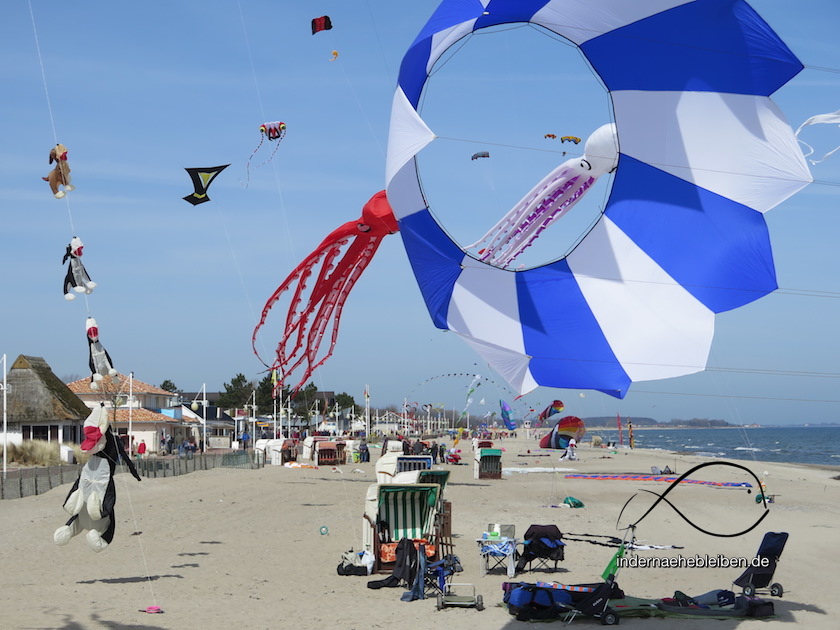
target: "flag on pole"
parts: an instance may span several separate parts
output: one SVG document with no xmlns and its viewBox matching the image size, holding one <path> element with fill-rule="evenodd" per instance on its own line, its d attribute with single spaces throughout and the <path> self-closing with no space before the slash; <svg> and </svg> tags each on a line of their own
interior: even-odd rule
<svg viewBox="0 0 840 630">
<path fill-rule="evenodd" d="M 619 548 L 610 561 L 602 574 L 602 579 L 607 580 L 610 575 L 615 576 L 617 573 L 619 560 L 624 557 L 625 549 L 624 543 L 622 542 Z"/>
<path fill-rule="evenodd" d="M 617 424 L 619 440 L 619 445 L 623 445 L 623 436 L 621 419 L 619 414 L 617 414 Z"/>
</svg>

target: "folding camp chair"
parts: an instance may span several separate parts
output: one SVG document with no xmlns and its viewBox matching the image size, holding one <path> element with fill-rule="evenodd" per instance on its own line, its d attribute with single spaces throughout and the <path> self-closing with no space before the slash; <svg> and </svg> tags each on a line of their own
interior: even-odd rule
<svg viewBox="0 0 840 630">
<path fill-rule="evenodd" d="M 477 539 L 479 549 L 481 574 L 483 576 L 494 569 L 501 568 L 507 573 L 508 577 L 514 577 L 516 561 L 518 557 L 516 546 L 517 542 L 515 538 L 515 526 L 503 524 L 488 524 L 487 531 L 481 538 Z"/>
<path fill-rule="evenodd" d="M 540 525 L 532 524 L 525 533 L 523 540 L 523 549 L 515 568 L 517 572 L 524 571 L 527 564 L 528 570 L 543 568 L 556 571 L 558 562 L 563 561 L 565 544 L 562 540 L 562 534 L 556 525 Z M 536 561 L 536 568 L 532 565 Z"/>
<path fill-rule="evenodd" d="M 428 563 L 425 579 L 425 593 L 427 597 L 431 597 L 446 593 L 446 588 L 451 582 L 452 578 L 455 573 L 463 571 L 459 558 L 453 554 L 448 554 L 440 560 Z"/>
</svg>

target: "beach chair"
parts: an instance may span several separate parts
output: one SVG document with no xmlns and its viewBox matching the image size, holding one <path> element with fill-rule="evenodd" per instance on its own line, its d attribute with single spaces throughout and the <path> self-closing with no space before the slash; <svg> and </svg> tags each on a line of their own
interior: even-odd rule
<svg viewBox="0 0 840 630">
<path fill-rule="evenodd" d="M 396 466 L 396 472 L 398 473 L 416 470 L 426 470 L 432 468 L 433 463 L 431 455 L 401 455 L 397 457 Z"/>
<path fill-rule="evenodd" d="M 337 442 L 327 441 L 320 441 L 316 443 L 317 461 L 316 459 L 316 464 L 320 466 L 323 465 L 339 465 Z"/>
<path fill-rule="evenodd" d="M 381 484 L 392 483 L 393 479 L 397 472 L 397 457 L 402 456 L 402 452 L 389 451 L 379 457 L 374 465 L 377 483 Z M 387 444 L 390 446 L 390 442 Z"/>
<path fill-rule="evenodd" d="M 502 449 L 482 448 L 476 451 L 474 461 L 474 479 L 501 479 L 502 475 Z"/>
<path fill-rule="evenodd" d="M 517 543 L 515 536 L 515 526 L 504 524 L 488 524 L 487 536 L 477 540 L 479 547 L 481 575 L 484 575 L 500 567 L 510 577 L 515 577 L 515 568 L 518 555 L 516 547 Z"/>
<path fill-rule="evenodd" d="M 756 558 L 766 559 L 758 566 L 750 566 L 732 584 L 742 587 L 744 596 L 752 597 L 758 589 L 765 589 L 769 586 L 770 596 L 782 597 L 784 591 L 780 583 L 771 583 L 778 561 L 783 551 L 789 535 L 785 532 L 767 532 L 756 554 Z"/>
<path fill-rule="evenodd" d="M 374 556 L 374 572 L 380 573 L 392 571 L 395 559 L 394 555 L 397 543 L 405 537 L 416 542 L 425 541 L 427 557 L 436 558 L 439 533 L 437 529 L 437 513 L 441 488 L 438 483 L 433 484 L 374 484 L 369 487 L 365 503 L 363 534 L 363 550 L 369 550 Z"/>
<path fill-rule="evenodd" d="M 516 572 L 522 572 L 527 565 L 529 571 L 542 568 L 556 571 L 558 562 L 563 561 L 565 544 L 562 540 L 562 534 L 556 525 L 540 525 L 532 524 L 525 533 L 523 539 L 523 549 L 516 566 Z M 532 563 L 536 563 L 535 568 Z"/>
</svg>

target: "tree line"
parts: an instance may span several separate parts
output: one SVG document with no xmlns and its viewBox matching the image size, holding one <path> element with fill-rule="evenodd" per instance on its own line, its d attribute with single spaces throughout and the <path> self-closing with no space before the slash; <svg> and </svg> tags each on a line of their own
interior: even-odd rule
<svg viewBox="0 0 840 630">
<path fill-rule="evenodd" d="M 240 409 L 253 405 L 256 398 L 255 415 L 272 413 L 275 405 L 273 396 L 274 386 L 270 373 L 259 381 L 249 380 L 243 373 L 237 373 L 229 383 L 223 383 L 224 391 L 220 391 L 217 405 L 223 409 Z M 319 413 L 328 413 L 334 409 L 324 409 L 324 397 L 313 382 L 297 391 L 291 399 L 292 414 L 306 416 L 315 406 L 316 401 L 321 401 Z M 343 392 L 335 395 L 334 403 L 341 410 L 354 408 L 356 414 L 362 413 L 352 396 Z M 290 388 L 284 386 L 277 396 L 277 407 L 289 405 Z M 176 394 L 184 393 L 171 380 L 166 379 L 158 386 L 163 390 Z"/>
</svg>

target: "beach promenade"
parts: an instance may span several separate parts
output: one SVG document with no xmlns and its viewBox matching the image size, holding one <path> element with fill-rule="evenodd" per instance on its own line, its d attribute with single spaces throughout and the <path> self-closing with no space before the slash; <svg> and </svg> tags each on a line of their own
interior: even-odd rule
<svg viewBox="0 0 840 630">
<path fill-rule="evenodd" d="M 616 528 L 621 509 L 634 494 L 622 517 L 623 526 L 639 519 L 655 498 L 669 486 L 661 481 L 624 479 L 570 479 L 565 474 L 649 475 L 652 467 L 676 466 L 678 474 L 707 459 L 658 451 L 580 447 L 578 461 L 558 461 L 559 453 L 536 450 L 536 442 L 522 438 L 502 441 L 504 474 L 502 480 L 474 480 L 468 443 L 459 444 L 469 465 L 453 466 L 445 497 L 452 503 L 455 550 L 464 569 L 454 581 L 474 584 L 487 609 L 452 608 L 436 611 L 434 599 L 401 602 L 402 588 L 367 589 L 368 577 L 338 576 L 335 569 L 344 550 L 361 548 L 363 503 L 368 486 L 374 482 L 374 462 L 313 469 L 270 466 L 258 470 L 218 469 L 137 482 L 126 474 L 117 475 L 117 529 L 113 544 L 99 555 L 91 552 L 80 535 L 63 548 L 52 543 L 53 531 L 68 519 L 61 506 L 70 485 L 37 496 L 0 502 L 0 525 L 5 537 L 0 552 L 1 627 L 5 628 L 118 629 L 266 628 L 317 629 L 445 628 L 449 630 L 534 627 L 531 623 L 516 621 L 502 604 L 502 583 L 510 579 L 499 572 L 481 576 L 476 541 L 489 523 L 513 523 L 519 536 L 532 524 L 557 524 L 565 536 L 623 536 Z M 787 627 L 836 628 L 840 614 L 835 573 L 840 555 L 840 469 L 742 462 L 761 478 L 766 470 L 767 493 L 777 495 L 768 515 L 754 531 L 735 537 L 714 537 L 698 531 L 663 503 L 636 525 L 639 543 L 673 548 L 636 552 L 640 558 L 699 557 L 752 558 L 767 530 L 791 534 L 774 579 L 784 586 L 784 597 L 773 599 L 776 615 L 772 620 L 621 619 L 621 627 L 670 629 Z M 667 496 L 696 526 L 725 535 L 746 529 L 764 513 L 753 489 L 682 483 Z M 645 598 L 671 597 L 677 589 L 691 596 L 731 586 L 742 570 L 730 568 L 645 568 L 638 566 L 621 569 L 617 582 L 627 595 Z M 524 572 L 515 581 L 596 582 L 616 549 L 569 539 L 560 572 Z M 755 482 L 736 468 L 712 466 L 697 472 L 696 479 L 715 482 Z M 586 505 L 579 509 L 558 507 L 570 495 Z M 580 617 L 573 624 L 578 627 L 597 627 L 597 621 Z M 158 605 L 163 614 L 139 612 Z"/>
</svg>

